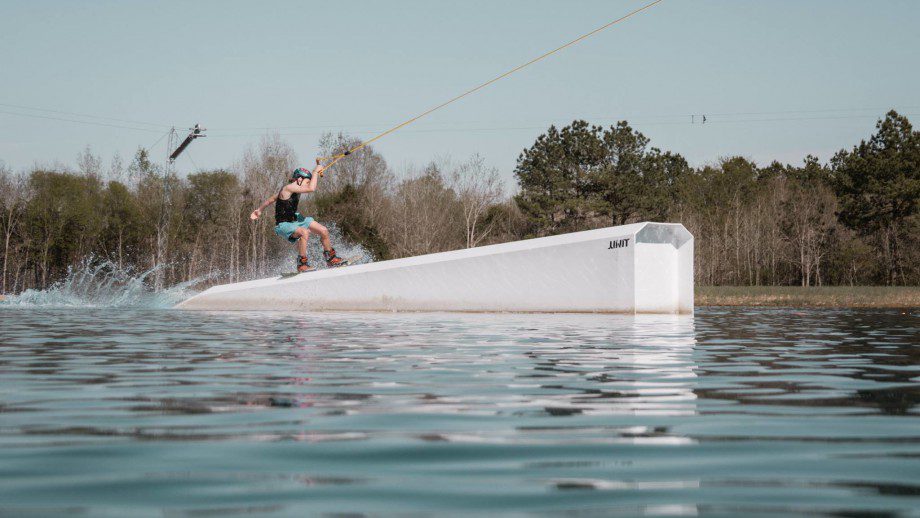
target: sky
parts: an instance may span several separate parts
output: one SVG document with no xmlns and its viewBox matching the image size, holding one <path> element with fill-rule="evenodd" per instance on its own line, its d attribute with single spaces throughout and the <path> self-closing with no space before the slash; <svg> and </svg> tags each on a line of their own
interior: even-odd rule
<svg viewBox="0 0 920 518">
<path fill-rule="evenodd" d="M 86 145 L 107 162 L 116 152 L 128 162 L 139 146 L 151 148 L 154 159 L 166 159 L 165 133 L 174 125 L 183 134 L 196 122 L 208 128 L 207 137 L 194 143 L 176 165 L 181 174 L 230 166 L 268 132 L 277 132 L 293 146 L 303 164 L 312 163 L 323 131 L 343 131 L 363 139 L 370 137 L 503 72 L 645 4 L 650 0 L 469 0 L 454 2 L 425 0 L 275 1 L 0 1 L 0 160 L 16 170 L 57 162 L 73 166 Z M 527 68 L 378 141 L 374 146 L 398 173 L 439 158 L 461 161 L 478 152 L 511 185 L 517 156 L 552 124 L 565 125 L 578 118 L 606 126 L 625 119 L 650 139 L 653 146 L 683 154 L 693 165 L 709 164 L 729 155 L 743 155 L 765 165 L 773 160 L 799 164 L 808 153 L 824 159 L 872 134 L 876 120 L 892 107 L 920 122 L 920 2 L 913 0 L 665 0 L 655 7 Z"/>
</svg>

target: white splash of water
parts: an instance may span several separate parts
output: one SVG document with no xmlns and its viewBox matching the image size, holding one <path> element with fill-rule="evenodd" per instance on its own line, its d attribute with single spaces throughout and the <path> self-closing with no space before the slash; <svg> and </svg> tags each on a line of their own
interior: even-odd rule
<svg viewBox="0 0 920 518">
<path fill-rule="evenodd" d="M 331 241 L 338 257 L 349 260 L 352 265 L 374 262 L 374 255 L 361 245 L 353 244 L 346 239 L 335 223 L 324 223 L 329 231 Z M 270 261 L 270 275 L 292 272 L 296 270 L 297 249 L 295 245 L 290 245 L 290 247 Z M 325 261 L 323 255 L 323 250 L 318 237 L 314 236 L 309 239 L 307 252 L 309 264 L 320 269 L 325 268 Z M 242 280 L 252 280 L 265 277 L 264 275 L 251 275 L 251 279 Z"/>
<path fill-rule="evenodd" d="M 66 278 L 43 290 L 29 289 L 18 295 L 12 295 L 0 304 L 17 306 L 117 308 L 121 307 L 170 308 L 179 302 L 195 294 L 191 287 L 201 283 L 211 277 L 220 277 L 221 272 L 214 272 L 211 276 L 199 277 L 156 292 L 146 280 L 162 266 L 139 272 L 132 269 L 123 269 L 109 261 L 89 257 L 76 266 L 69 268 Z M 348 243 L 334 225 L 329 225 L 331 237 L 339 257 L 351 259 L 352 265 L 373 262 L 373 256 L 361 246 Z M 293 272 L 295 268 L 296 248 L 272 261 L 272 270 L 278 273 Z M 317 238 L 312 238 L 308 252 L 309 263 L 323 268 L 325 265 Z M 253 272 L 248 278 L 255 279 L 266 275 Z"/>
<path fill-rule="evenodd" d="M 106 308 L 125 307 L 168 308 L 191 295 L 189 288 L 203 279 L 195 279 L 169 287 L 160 291 L 153 290 L 146 281 L 159 267 L 138 273 L 129 269 L 121 269 L 111 262 L 87 258 L 77 266 L 69 268 L 66 278 L 43 290 L 29 289 L 18 295 L 9 296 L 2 304 L 19 306 L 64 307 L 98 307 Z"/>
</svg>

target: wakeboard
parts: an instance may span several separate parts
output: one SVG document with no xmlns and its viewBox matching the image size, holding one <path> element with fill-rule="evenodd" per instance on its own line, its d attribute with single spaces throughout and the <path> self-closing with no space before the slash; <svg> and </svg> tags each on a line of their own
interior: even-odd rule
<svg viewBox="0 0 920 518">
<path fill-rule="evenodd" d="M 301 271 L 289 272 L 281 274 L 280 279 L 283 279 L 293 277 L 303 273 L 307 273 L 311 272 L 316 271 L 316 267 L 311 267 L 307 270 L 302 272 Z"/>
<path fill-rule="evenodd" d="M 343 262 L 338 265 L 334 266 L 330 266 L 329 268 L 337 268 L 351 265 L 353 263 L 364 256 L 361 254 L 357 255 L 349 256 L 350 257 L 343 258 Z"/>
<path fill-rule="evenodd" d="M 362 258 L 364 255 L 357 255 L 351 256 L 343 259 L 343 262 L 336 266 L 330 266 L 326 268 L 339 268 L 351 265 L 355 261 Z M 297 271 L 284 273 L 278 279 L 284 279 L 296 276 L 302 274 L 317 271 L 316 267 L 312 267 L 306 271 L 302 272 Z"/>
</svg>

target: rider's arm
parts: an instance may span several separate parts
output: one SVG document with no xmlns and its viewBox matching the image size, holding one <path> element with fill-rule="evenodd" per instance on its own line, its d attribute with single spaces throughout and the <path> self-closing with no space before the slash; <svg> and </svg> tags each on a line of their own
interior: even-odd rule
<svg viewBox="0 0 920 518">
<path fill-rule="evenodd" d="M 269 198 L 264 202 L 256 209 L 251 213 L 250 218 L 253 220 L 258 219 L 263 209 L 277 200 L 277 193 Z"/>
<path fill-rule="evenodd" d="M 288 185 L 286 188 L 293 192 L 300 193 L 307 193 L 314 192 L 316 189 L 318 184 L 318 180 L 323 170 L 323 166 L 318 166 L 312 173 L 311 179 L 307 182 L 302 182 L 299 186 L 296 182 Z"/>
</svg>

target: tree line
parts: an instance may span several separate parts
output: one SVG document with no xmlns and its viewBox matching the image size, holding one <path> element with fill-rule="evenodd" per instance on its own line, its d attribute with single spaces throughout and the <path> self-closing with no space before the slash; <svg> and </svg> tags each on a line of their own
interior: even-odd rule
<svg viewBox="0 0 920 518">
<path fill-rule="evenodd" d="M 705 285 L 915 285 L 920 283 L 920 135 L 904 116 L 889 111 L 869 138 L 834 155 L 826 164 L 809 155 L 800 166 L 775 163 L 761 166 L 739 155 L 700 167 L 691 167 L 681 155 L 650 146 L 650 140 L 624 121 L 606 128 L 579 121 L 562 128 L 551 127 L 519 156 L 514 172 L 517 190 L 507 194 L 496 170 L 477 155 L 459 163 L 446 158 L 397 174 L 375 150 L 366 146 L 325 175 L 318 192 L 302 204 L 301 211 L 329 224 L 342 239 L 361 246 L 378 260 L 417 255 L 647 220 L 682 222 L 696 237 L 696 281 Z M 0 230 L 2 234 L 0 293 L 14 293 L 29 288 L 44 288 L 66 275 L 69 268 L 85 260 L 106 261 L 118 269 L 144 271 L 156 268 L 163 286 L 194 279 L 209 283 L 228 282 L 266 276 L 291 269 L 291 246 L 272 233 L 273 217 L 249 221 L 248 212 L 280 188 L 290 171 L 299 165 L 294 149 L 276 135 L 268 135 L 227 168 L 179 176 L 153 161 L 146 149 L 139 149 L 127 167 L 116 155 L 107 169 L 88 147 L 78 156 L 76 169 L 63 165 L 37 166 L 19 174 L 0 164 Z M 352 147 L 357 141 L 346 135 L 326 134 L 319 144 L 327 156 Z"/>
<path fill-rule="evenodd" d="M 876 133 L 851 148 L 838 151 L 825 165 L 811 155 L 800 166 L 774 163 L 761 167 L 745 157 L 727 157 L 714 164 L 693 169 L 681 155 L 650 147 L 649 139 L 623 122 L 606 129 L 579 120 L 562 129 L 552 128 L 520 155 L 515 172 L 521 192 L 514 199 L 528 222 L 527 234 L 542 235 L 647 220 L 682 222 L 694 235 L 696 247 L 695 274 L 698 285 L 915 285 L 920 283 L 920 132 L 914 131 L 908 119 L 891 110 L 876 126 Z"/>
</svg>

